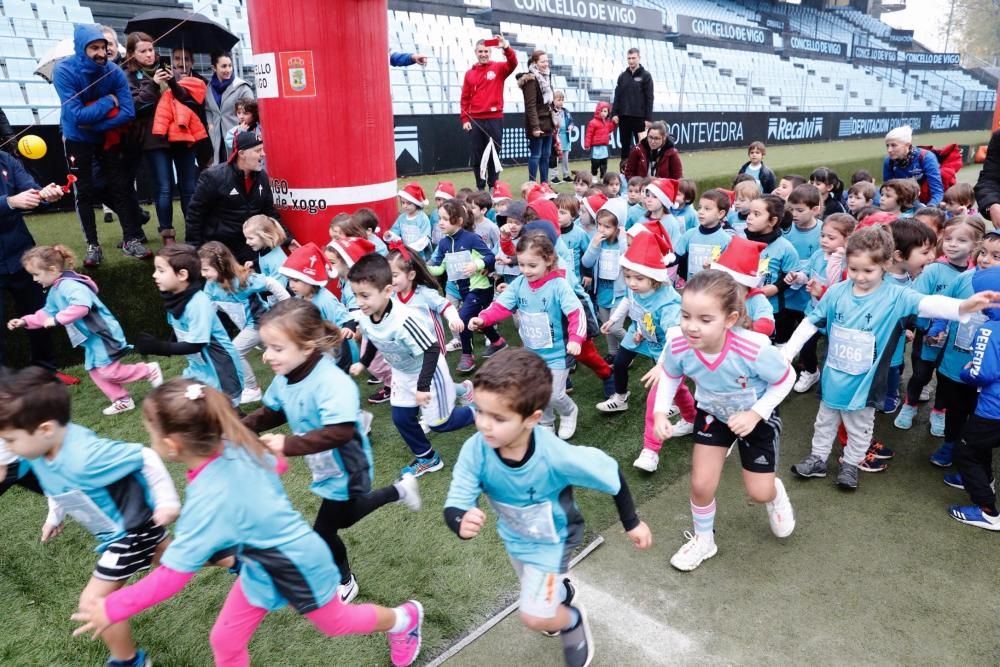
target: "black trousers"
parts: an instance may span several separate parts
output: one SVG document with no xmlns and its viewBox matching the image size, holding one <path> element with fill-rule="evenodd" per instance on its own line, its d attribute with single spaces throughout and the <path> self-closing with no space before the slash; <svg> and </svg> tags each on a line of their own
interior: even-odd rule
<svg viewBox="0 0 1000 667">
<path fill-rule="evenodd" d="M 77 178 L 74 188 L 76 209 L 88 245 L 99 245 L 94 207 L 103 203 L 108 204 L 117 215 L 122 229 L 123 241 L 141 238 L 141 214 L 134 188 L 134 173 L 130 156 L 120 149 L 106 150 L 100 145 L 64 140 L 68 170 Z M 99 188 L 94 171 L 95 161 L 99 166 L 105 185 L 103 189 Z"/>
<path fill-rule="evenodd" d="M 621 148 L 621 160 L 620 171 L 624 173 L 624 167 L 633 146 L 638 143 L 638 135 L 646 130 L 645 119 L 640 117 L 628 116 L 619 116 L 618 130 L 619 132 L 619 141 Z"/>
<path fill-rule="evenodd" d="M 487 163 L 487 176 L 485 180 L 481 177 L 480 168 L 482 157 L 491 140 L 495 143 L 497 152 L 499 156 L 502 141 L 503 119 L 471 119 L 472 130 L 469 132 L 471 165 L 478 190 L 483 190 L 488 186 L 491 190 L 499 178 L 492 159 Z"/>
<path fill-rule="evenodd" d="M 930 381 L 938 364 L 937 362 L 922 360 L 921 355 L 923 344 L 923 334 L 918 331 L 915 335 L 912 343 L 911 358 L 911 364 L 912 372 L 906 388 L 906 403 L 912 406 L 917 405 L 922 390 Z M 945 410 L 945 397 L 939 386 L 934 398 L 934 410 Z M 940 372 L 937 377 L 941 377 Z"/>
<path fill-rule="evenodd" d="M 966 491 L 974 504 L 987 507 L 996 510 L 996 496 L 989 483 L 993 480 L 992 464 L 993 451 L 1000 446 L 1000 420 L 993 420 L 974 414 L 968 421 L 962 434 L 953 451 L 953 461 L 961 477 Z"/>
<path fill-rule="evenodd" d="M 966 424 L 975 411 L 978 400 L 978 392 L 977 387 L 952 380 L 944 375 L 938 369 L 937 376 L 937 395 L 942 397 L 943 408 L 947 410 L 945 421 L 944 442 L 957 443 L 961 437 Z"/>
<path fill-rule="evenodd" d="M 786 343 L 804 318 L 804 312 L 792 310 L 786 308 L 778 312 L 775 317 L 775 326 L 774 343 L 779 344 Z M 799 365 L 801 369 L 810 373 L 815 373 L 818 369 L 818 355 L 817 348 L 820 334 L 816 333 L 803 346 L 799 353 Z"/>
<path fill-rule="evenodd" d="M 12 274 L 0 274 L 0 313 L 4 312 L 6 296 L 9 292 L 13 299 L 12 317 L 19 317 L 36 312 L 44 306 L 45 297 L 41 288 L 23 268 Z M 50 331 L 46 329 L 26 330 L 30 348 L 30 363 L 55 371 L 56 367 Z M 4 340 L 7 330 L 6 326 L 0 326 L 0 366 L 6 365 L 6 347 Z"/>
<path fill-rule="evenodd" d="M 350 580 L 351 572 L 346 548 L 337 531 L 351 526 L 378 508 L 399 500 L 399 493 L 393 485 L 371 491 L 363 496 L 357 496 L 346 501 L 322 500 L 313 528 L 329 546 L 341 576 L 341 583 L 346 583 Z"/>
<path fill-rule="evenodd" d="M 591 176 L 600 176 L 602 180 L 607 171 L 607 165 L 608 161 L 607 158 L 597 159 L 591 158 Z"/>
<path fill-rule="evenodd" d="M 14 461 L 6 466 L 6 475 L 0 483 L 0 497 L 15 484 L 40 495 L 44 495 L 42 490 L 34 473 L 30 470 L 23 476 L 18 479 L 18 474 L 20 461 Z"/>
</svg>

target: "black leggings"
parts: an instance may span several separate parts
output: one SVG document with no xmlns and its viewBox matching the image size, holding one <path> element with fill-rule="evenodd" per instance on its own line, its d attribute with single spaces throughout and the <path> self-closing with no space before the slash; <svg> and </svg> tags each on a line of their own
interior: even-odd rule
<svg viewBox="0 0 1000 667">
<path fill-rule="evenodd" d="M 920 358 L 923 345 L 923 335 L 918 331 L 914 337 L 911 352 L 911 364 L 912 372 L 906 387 L 906 404 L 913 406 L 917 405 L 922 390 L 930 381 L 938 363 L 934 361 L 927 361 Z M 934 410 L 945 410 L 945 398 L 939 383 L 934 400 Z M 937 373 L 940 383 L 941 374 Z"/>
<path fill-rule="evenodd" d="M 993 480 L 992 462 L 993 451 L 1000 446 L 1000 421 L 990 419 L 974 414 L 966 425 L 961 437 L 954 449 L 953 460 L 967 493 L 974 504 L 986 507 L 995 512 L 997 508 L 996 503 L 996 496 L 989 483 Z"/>
<path fill-rule="evenodd" d="M 28 470 L 24 476 L 17 478 L 21 461 L 14 461 L 7 465 L 6 475 L 0 483 L 0 497 L 15 484 L 40 495 L 44 494 L 32 470 Z"/>
<path fill-rule="evenodd" d="M 323 499 L 314 524 L 315 531 L 324 539 L 331 551 L 341 576 L 341 583 L 346 583 L 352 578 L 346 547 L 338 535 L 338 531 L 351 526 L 375 510 L 385 505 L 399 500 L 399 493 L 395 486 L 390 485 L 373 491 L 367 494 L 342 501 Z"/>
<path fill-rule="evenodd" d="M 978 389 L 974 386 L 955 381 L 945 376 L 938 369 L 937 376 L 937 396 L 942 397 L 943 408 L 947 410 L 945 421 L 944 441 L 950 443 L 956 443 L 961 436 L 966 423 L 975 411 L 978 400 Z"/>
<path fill-rule="evenodd" d="M 804 313 L 800 311 L 785 309 L 776 314 L 774 341 L 777 345 L 786 343 L 804 318 Z M 811 373 L 818 372 L 818 342 L 821 334 L 816 333 L 801 348 L 798 358 L 802 370 Z"/>
<path fill-rule="evenodd" d="M 616 393 L 624 395 L 628 390 L 629 369 L 634 360 L 639 355 L 636 351 L 629 350 L 620 346 L 613 362 L 613 374 Z"/>
<path fill-rule="evenodd" d="M 602 179 L 606 173 L 608 160 L 607 158 L 597 159 L 591 158 L 591 175 L 596 176 L 599 174 Z"/>
</svg>

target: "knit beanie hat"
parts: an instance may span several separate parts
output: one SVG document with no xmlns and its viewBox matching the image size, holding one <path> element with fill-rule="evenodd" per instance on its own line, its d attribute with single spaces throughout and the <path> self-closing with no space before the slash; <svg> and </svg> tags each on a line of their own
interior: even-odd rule
<svg viewBox="0 0 1000 667">
<path fill-rule="evenodd" d="M 907 125 L 903 125 L 892 130 L 886 134 L 885 139 L 887 141 L 898 141 L 903 143 L 912 144 L 913 134 L 912 126 Z"/>
<path fill-rule="evenodd" d="M 327 270 L 327 260 L 323 253 L 315 243 L 310 242 L 296 248 L 286 259 L 279 269 L 279 273 L 286 276 L 314 286 L 324 287 L 330 279 Z"/>
<path fill-rule="evenodd" d="M 598 212 L 608 200 L 608 197 L 599 193 L 590 196 L 583 199 L 582 204 L 592 219 L 596 221 L 596 216 Z"/>
<path fill-rule="evenodd" d="M 434 198 L 448 200 L 456 197 L 456 190 L 454 184 L 449 181 L 438 181 L 434 194 Z"/>
<path fill-rule="evenodd" d="M 427 206 L 428 202 L 425 197 L 422 187 L 416 182 L 410 182 L 404 186 L 402 190 L 398 191 L 398 196 L 421 208 Z"/>
<path fill-rule="evenodd" d="M 558 239 L 558 234 L 553 224 L 545 220 L 537 220 L 526 224 L 522 229 L 521 238 L 525 238 L 531 233 L 536 231 L 543 234 L 555 245 Z"/>
<path fill-rule="evenodd" d="M 673 263 L 675 257 L 666 234 L 643 233 L 636 237 L 621 258 L 620 265 L 658 282 L 663 283 L 668 281 L 668 274 L 667 265 Z"/>
<path fill-rule="evenodd" d="M 768 246 L 763 243 L 748 240 L 738 236 L 734 236 L 727 247 L 715 262 L 711 263 L 711 268 L 723 271 L 730 275 L 740 284 L 749 288 L 757 288 L 760 284 L 763 277 L 758 274 L 761 252 Z"/>
<path fill-rule="evenodd" d="M 503 214 L 507 220 L 515 220 L 523 223 L 527 208 L 527 204 L 522 200 L 512 200 L 508 205 L 506 210 Z"/>
<path fill-rule="evenodd" d="M 661 202 L 665 209 L 669 209 L 674 206 L 677 194 L 678 181 L 675 179 L 661 179 L 653 180 L 645 189 L 652 193 Z"/>
</svg>

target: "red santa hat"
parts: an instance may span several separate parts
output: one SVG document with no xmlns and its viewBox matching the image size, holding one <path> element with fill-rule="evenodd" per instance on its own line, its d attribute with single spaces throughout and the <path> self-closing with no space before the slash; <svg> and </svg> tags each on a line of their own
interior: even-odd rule
<svg viewBox="0 0 1000 667">
<path fill-rule="evenodd" d="M 596 221 L 597 212 L 599 211 L 608 200 L 608 197 L 599 193 L 590 196 L 583 199 L 582 205 L 590 216 L 593 221 Z"/>
<path fill-rule="evenodd" d="M 328 243 L 327 248 L 334 250 L 349 267 L 353 266 L 360 258 L 375 251 L 375 245 L 366 239 L 350 237 L 332 240 Z"/>
<path fill-rule="evenodd" d="M 327 260 L 323 253 L 315 243 L 310 242 L 296 248 L 287 258 L 279 269 L 279 273 L 288 277 L 314 286 L 321 287 L 325 286 L 329 280 L 327 269 Z"/>
<path fill-rule="evenodd" d="M 669 280 L 667 265 L 673 263 L 675 256 L 666 234 L 648 233 L 643 233 L 634 238 L 620 261 L 620 265 L 658 282 L 663 283 Z"/>
<path fill-rule="evenodd" d="M 502 181 L 497 181 L 492 192 L 492 198 L 494 203 L 499 201 L 512 199 L 512 193 L 509 185 Z"/>
<path fill-rule="evenodd" d="M 723 189 L 719 188 L 719 191 L 723 193 L 728 197 L 730 202 L 731 207 L 735 202 L 736 195 L 735 191 Z"/>
<path fill-rule="evenodd" d="M 398 196 L 421 208 L 425 207 L 428 203 L 423 190 L 419 183 L 415 182 L 410 182 L 404 186 L 402 190 L 398 191 Z"/>
<path fill-rule="evenodd" d="M 553 200 L 558 196 L 547 183 L 541 183 L 533 186 L 529 191 L 526 198 L 527 203 L 531 203 L 539 199 Z"/>
<path fill-rule="evenodd" d="M 669 209 L 674 206 L 677 194 L 678 181 L 675 179 L 665 179 L 662 178 L 653 180 L 645 189 L 652 193 L 661 202 L 665 209 Z"/>
<path fill-rule="evenodd" d="M 450 181 L 439 181 L 436 186 L 434 197 L 438 199 L 448 200 L 456 197 L 456 190 L 454 184 Z"/>
<path fill-rule="evenodd" d="M 559 233 L 558 214 L 558 209 L 552 201 L 542 198 L 538 198 L 529 203 L 527 208 L 533 210 L 539 220 L 546 220 L 552 223 L 557 228 L 557 234 Z"/>
<path fill-rule="evenodd" d="M 738 283 L 751 289 L 759 286 L 762 279 L 758 272 L 761 252 L 768 246 L 764 243 L 752 241 L 735 235 L 715 263 L 710 264 L 712 269 L 724 271 L 733 277 Z"/>
</svg>

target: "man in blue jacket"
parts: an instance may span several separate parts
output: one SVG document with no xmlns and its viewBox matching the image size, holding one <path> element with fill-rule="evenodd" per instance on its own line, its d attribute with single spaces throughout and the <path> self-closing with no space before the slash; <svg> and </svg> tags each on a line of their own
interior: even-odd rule
<svg viewBox="0 0 1000 667">
<path fill-rule="evenodd" d="M 94 181 L 94 164 L 96 160 L 106 181 L 110 205 L 118 215 L 123 233 L 123 252 L 128 256 L 145 259 L 152 254 L 141 242 L 141 214 L 135 198 L 129 192 L 135 187 L 125 168 L 121 145 L 105 150 L 105 132 L 128 124 L 135 116 L 132 97 L 124 71 L 107 59 L 107 39 L 97 24 L 77 24 L 74 30 L 75 55 L 58 63 L 54 70 L 53 81 L 62 104 L 61 125 L 69 171 L 77 177 L 75 203 L 88 246 L 83 265 L 90 267 L 99 265 L 103 258 L 95 222 L 94 206 L 101 203 Z"/>
<path fill-rule="evenodd" d="M 16 158 L 5 152 L 0 152 L 0 312 L 4 311 L 5 296 L 9 291 L 14 301 L 13 316 L 18 317 L 35 312 L 44 305 L 45 297 L 40 286 L 21 265 L 21 256 L 35 244 L 24 220 L 22 211 L 34 209 L 42 203 L 58 200 L 63 194 L 61 187 L 52 183 L 41 189 Z M 46 329 L 28 330 L 31 363 L 55 370 L 54 357 L 49 333 Z M 6 327 L 0 326 L 0 366 L 5 365 L 5 347 L 2 343 L 3 332 Z"/>
<path fill-rule="evenodd" d="M 912 127 L 905 125 L 893 129 L 885 137 L 887 153 L 883 163 L 883 182 L 893 179 L 902 179 L 911 178 L 921 185 L 921 203 L 926 206 L 936 207 L 943 198 L 944 190 L 940 166 L 937 157 L 932 151 L 913 146 Z"/>
</svg>

